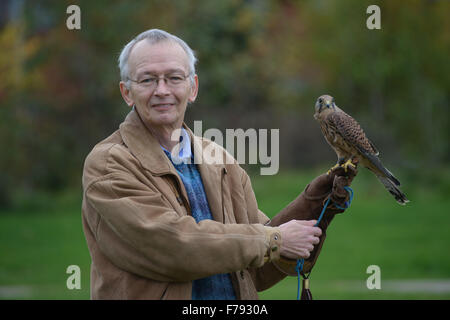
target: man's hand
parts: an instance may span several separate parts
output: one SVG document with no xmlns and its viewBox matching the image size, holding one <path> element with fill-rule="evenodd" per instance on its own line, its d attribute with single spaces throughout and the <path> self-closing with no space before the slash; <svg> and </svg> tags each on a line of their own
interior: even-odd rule
<svg viewBox="0 0 450 320">
<path fill-rule="evenodd" d="M 282 210 L 270 221 L 269 226 L 278 226 L 282 229 L 282 240 L 283 242 L 280 254 L 282 258 L 287 258 L 280 262 L 284 265 L 279 267 L 289 274 L 296 274 L 295 267 L 295 259 L 304 258 L 303 272 L 310 272 L 316 261 L 320 252 L 326 236 L 326 232 L 327 228 L 336 214 L 345 211 L 339 207 L 345 208 L 345 202 L 349 200 L 349 194 L 344 188 L 350 185 L 357 172 L 356 162 L 354 168 L 350 166 L 346 170 L 340 167 L 333 170 L 328 174 L 323 174 L 317 177 L 307 185 L 305 189 L 298 197 Z M 300 224 L 308 223 L 302 227 L 321 230 L 321 234 L 311 234 L 311 229 L 305 240 L 298 237 L 306 237 L 297 225 Z M 325 203 L 328 198 L 332 198 L 319 224 L 319 228 L 313 227 L 321 213 Z M 319 242 L 315 239 L 309 239 L 307 237 L 320 238 Z M 289 234 L 297 232 L 296 237 Z M 289 225 L 292 221 L 293 225 Z M 313 249 L 310 245 L 314 245 Z"/>
<path fill-rule="evenodd" d="M 281 231 L 282 245 L 280 254 L 286 258 L 291 259 L 298 259 L 303 258 L 307 259 L 310 255 L 310 253 L 319 242 L 322 232 L 320 228 L 313 226 L 318 222 L 315 220 L 292 220 L 279 226 Z"/>
</svg>

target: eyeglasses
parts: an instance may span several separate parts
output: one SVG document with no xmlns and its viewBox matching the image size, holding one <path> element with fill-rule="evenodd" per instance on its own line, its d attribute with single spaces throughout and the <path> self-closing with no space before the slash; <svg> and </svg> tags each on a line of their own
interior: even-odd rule
<svg viewBox="0 0 450 320">
<path fill-rule="evenodd" d="M 179 86 L 184 83 L 184 81 L 191 75 L 189 74 L 187 75 L 175 73 L 176 74 L 168 74 L 160 76 L 152 75 L 147 75 L 143 76 L 143 78 L 138 80 L 134 80 L 129 78 L 127 79 L 129 80 L 136 83 L 141 86 L 147 88 L 155 89 L 158 85 L 160 80 L 163 79 L 165 83 L 168 87 L 174 88 Z"/>
</svg>

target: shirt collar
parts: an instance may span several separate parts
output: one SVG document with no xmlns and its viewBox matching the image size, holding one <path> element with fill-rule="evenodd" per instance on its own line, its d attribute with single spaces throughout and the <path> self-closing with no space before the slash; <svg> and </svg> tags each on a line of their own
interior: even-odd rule
<svg viewBox="0 0 450 320">
<path fill-rule="evenodd" d="M 181 128 L 181 131 L 179 143 L 175 146 L 171 153 L 161 145 L 162 149 L 171 155 L 171 158 L 173 162 L 178 164 L 184 162 L 188 159 L 190 159 L 192 155 L 191 144 L 190 138 L 188 132 L 183 128 Z"/>
</svg>

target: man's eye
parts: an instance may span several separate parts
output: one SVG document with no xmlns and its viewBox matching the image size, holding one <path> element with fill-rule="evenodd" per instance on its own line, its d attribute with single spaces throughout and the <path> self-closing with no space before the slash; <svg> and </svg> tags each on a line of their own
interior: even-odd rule
<svg viewBox="0 0 450 320">
<path fill-rule="evenodd" d="M 152 83 L 156 81 L 155 78 L 146 78 L 144 79 L 143 79 L 139 82 L 142 83 Z"/>
<path fill-rule="evenodd" d="M 175 82 L 179 82 L 183 80 L 184 79 L 180 76 L 170 76 L 169 79 L 170 81 Z"/>
</svg>

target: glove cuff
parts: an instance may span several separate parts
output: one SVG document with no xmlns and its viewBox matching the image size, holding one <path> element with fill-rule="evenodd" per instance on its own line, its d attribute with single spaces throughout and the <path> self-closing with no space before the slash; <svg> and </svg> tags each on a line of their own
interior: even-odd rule
<svg viewBox="0 0 450 320">
<path fill-rule="evenodd" d="M 305 187 L 304 191 L 292 202 L 271 220 L 270 225 L 279 225 L 293 219 L 300 220 L 318 220 L 320 215 L 327 200 L 331 198 L 329 204 L 318 225 L 322 231 L 319 244 L 315 246 L 308 259 L 305 259 L 302 272 L 307 273 L 311 271 L 319 255 L 326 237 L 326 231 L 329 225 L 336 214 L 344 212 L 343 205 L 348 199 L 348 195 L 343 187 L 349 183 L 345 176 L 330 176 L 325 174 L 318 177 Z M 289 275 L 296 275 L 295 267 L 296 265 L 296 260 L 291 260 L 280 256 L 280 260 L 274 262 L 275 266 L 281 271 Z M 336 202 L 341 208 L 335 207 Z"/>
</svg>

